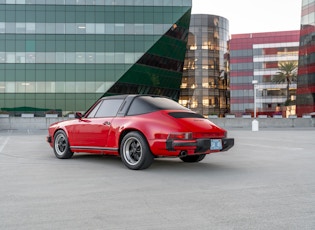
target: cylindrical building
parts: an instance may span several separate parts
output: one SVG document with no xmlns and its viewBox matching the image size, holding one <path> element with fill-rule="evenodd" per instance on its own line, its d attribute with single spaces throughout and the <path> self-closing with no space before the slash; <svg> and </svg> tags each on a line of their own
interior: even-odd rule
<svg viewBox="0 0 315 230">
<path fill-rule="evenodd" d="M 179 102 L 183 105 L 205 116 L 214 114 L 217 115 L 222 116 L 229 111 L 229 82 L 228 55 L 229 25 L 228 19 L 215 15 L 209 15 L 197 14 L 191 16 L 190 26 L 187 47 L 186 58 L 185 58 L 183 75 L 180 98 Z"/>
</svg>

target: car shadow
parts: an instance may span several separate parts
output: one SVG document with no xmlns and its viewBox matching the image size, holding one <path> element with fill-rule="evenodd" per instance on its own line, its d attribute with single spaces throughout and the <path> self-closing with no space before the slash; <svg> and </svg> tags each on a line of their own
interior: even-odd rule
<svg viewBox="0 0 315 230">
<path fill-rule="evenodd" d="M 153 163 L 150 168 L 151 170 L 151 167 L 154 171 L 156 169 L 160 170 L 162 169 L 166 171 L 173 171 L 174 169 L 178 172 L 197 171 L 203 172 L 207 171 L 216 172 L 221 172 L 233 171 L 237 171 L 241 169 L 239 168 L 234 165 L 229 165 L 228 163 L 220 162 L 215 162 L 203 161 L 195 163 L 186 163 L 177 158 L 173 159 L 163 158 L 157 158 Z"/>
<path fill-rule="evenodd" d="M 238 165 L 232 165 L 227 162 L 211 162 L 204 160 L 200 162 L 194 163 L 187 163 L 183 162 L 178 158 L 156 158 L 148 169 L 144 170 L 154 171 L 159 170 L 157 171 L 172 172 L 184 172 L 182 173 L 191 172 L 199 172 L 197 171 L 203 172 L 207 171 L 214 172 L 229 172 L 238 171 L 242 169 L 236 166 Z M 119 156 L 90 154 L 81 153 L 73 155 L 72 160 L 77 161 L 95 164 L 102 165 L 106 164 L 115 167 L 120 167 L 125 168 L 125 167 Z"/>
<path fill-rule="evenodd" d="M 72 158 L 72 160 L 79 161 L 84 161 L 88 163 L 96 163 L 103 164 L 107 162 L 110 164 L 122 164 L 121 160 L 119 156 L 109 155 L 94 154 L 82 153 L 75 153 Z"/>
</svg>

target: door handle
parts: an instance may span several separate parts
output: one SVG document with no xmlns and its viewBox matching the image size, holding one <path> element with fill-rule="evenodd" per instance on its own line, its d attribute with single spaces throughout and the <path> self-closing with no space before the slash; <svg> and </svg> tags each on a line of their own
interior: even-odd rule
<svg viewBox="0 0 315 230">
<path fill-rule="evenodd" d="M 105 121 L 103 124 L 103 125 L 110 126 L 111 123 L 109 121 Z"/>
</svg>

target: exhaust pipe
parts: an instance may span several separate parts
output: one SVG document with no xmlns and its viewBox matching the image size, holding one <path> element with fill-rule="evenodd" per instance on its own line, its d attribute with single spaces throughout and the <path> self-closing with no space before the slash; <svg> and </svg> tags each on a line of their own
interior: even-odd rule
<svg viewBox="0 0 315 230">
<path fill-rule="evenodd" d="M 181 151 L 179 155 L 179 157 L 183 157 L 187 156 L 187 151 Z"/>
</svg>

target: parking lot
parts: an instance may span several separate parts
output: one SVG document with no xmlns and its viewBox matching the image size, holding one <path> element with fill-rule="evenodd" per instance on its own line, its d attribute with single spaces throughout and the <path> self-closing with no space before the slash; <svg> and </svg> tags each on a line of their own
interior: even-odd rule
<svg viewBox="0 0 315 230">
<path fill-rule="evenodd" d="M 80 154 L 75 154 L 71 160 L 60 160 L 54 157 L 53 151 L 45 140 L 47 134 L 47 130 L 0 130 L 0 229 L 10 230 L 15 229 L 104 229 L 108 230 L 171 229 L 224 229 L 315 229 L 315 128 L 297 129 L 265 129 L 257 132 L 241 129 L 229 129 L 229 137 L 235 137 L 235 145 L 230 151 L 209 155 L 200 163 L 184 163 L 178 159 L 156 159 L 150 168 L 140 171 L 128 170 L 117 157 Z"/>
</svg>

